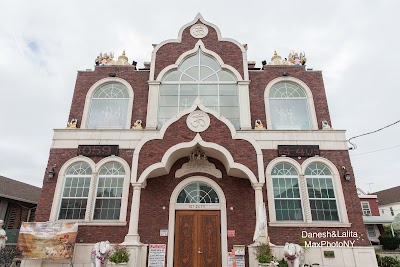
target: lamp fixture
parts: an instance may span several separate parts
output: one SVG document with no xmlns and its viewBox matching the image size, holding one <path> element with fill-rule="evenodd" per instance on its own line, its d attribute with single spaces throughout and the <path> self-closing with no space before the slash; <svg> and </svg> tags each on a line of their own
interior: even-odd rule
<svg viewBox="0 0 400 267">
<path fill-rule="evenodd" d="M 343 177 L 346 181 L 350 181 L 351 177 L 350 173 L 347 171 L 345 166 L 342 166 L 343 172 Z"/>
<path fill-rule="evenodd" d="M 108 73 L 108 76 L 111 77 L 116 77 L 117 76 L 116 73 Z"/>
<path fill-rule="evenodd" d="M 51 179 L 56 175 L 56 169 L 55 171 L 56 165 L 55 163 L 50 170 L 48 172 L 48 178 Z"/>
<path fill-rule="evenodd" d="M 267 64 L 266 60 L 263 60 L 262 63 L 263 66 Z"/>
</svg>

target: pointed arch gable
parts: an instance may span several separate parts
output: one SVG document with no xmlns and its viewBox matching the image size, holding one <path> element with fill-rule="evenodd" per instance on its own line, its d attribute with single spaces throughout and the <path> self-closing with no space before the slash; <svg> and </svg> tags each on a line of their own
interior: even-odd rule
<svg viewBox="0 0 400 267">
<path fill-rule="evenodd" d="M 238 60 L 235 64 L 226 63 L 238 69 L 245 81 L 248 80 L 247 53 L 245 47 L 236 40 L 228 38 L 222 38 L 219 28 L 215 25 L 204 20 L 200 13 L 194 19 L 194 20 L 184 25 L 179 31 L 177 39 L 172 39 L 166 40 L 160 43 L 153 49 L 150 73 L 150 81 L 154 81 L 155 77 L 169 64 L 158 64 L 157 59 L 161 54 L 163 58 L 169 58 L 171 62 L 175 62 L 177 57 L 168 52 L 169 50 L 176 51 L 181 54 L 190 49 L 188 46 L 193 47 L 193 43 L 197 41 L 192 38 L 189 32 L 190 31 L 190 27 L 196 23 L 201 23 L 209 27 L 209 31 L 208 35 L 201 39 L 209 43 L 214 42 L 222 42 L 232 51 L 237 51 L 238 55 L 242 58 L 239 64 Z M 223 49 L 219 48 L 222 53 Z"/>
<path fill-rule="evenodd" d="M 143 139 L 137 146 L 134 152 L 132 160 L 132 167 L 131 182 L 135 182 L 139 179 L 138 175 L 141 175 L 150 165 L 159 164 L 154 168 L 163 168 L 161 161 L 161 156 L 171 147 L 170 143 L 188 143 L 194 140 L 196 133 L 189 130 L 186 124 L 186 118 L 189 113 L 197 109 L 202 110 L 211 115 L 211 126 L 204 132 L 200 133 L 202 139 L 206 142 L 214 142 L 215 135 L 220 136 L 215 143 L 227 149 L 235 160 L 234 167 L 240 167 L 236 164 L 241 164 L 255 171 L 255 177 L 258 177 L 259 182 L 265 182 L 263 156 L 261 149 L 256 141 L 246 136 L 238 137 L 236 131 L 231 122 L 224 118 L 214 111 L 203 106 L 197 99 L 192 107 L 186 110 L 182 111 L 176 116 L 165 123 L 158 133 Z M 176 135 L 175 128 L 179 129 L 179 135 Z M 164 151 L 158 156 L 160 151 Z"/>
</svg>

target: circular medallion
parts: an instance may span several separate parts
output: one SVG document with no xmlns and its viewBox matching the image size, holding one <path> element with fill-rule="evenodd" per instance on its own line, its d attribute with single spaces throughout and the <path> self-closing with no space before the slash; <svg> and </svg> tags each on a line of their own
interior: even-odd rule
<svg viewBox="0 0 400 267">
<path fill-rule="evenodd" d="M 204 111 L 196 110 L 189 114 L 189 116 L 187 118 L 187 125 L 189 129 L 195 132 L 202 132 L 206 130 L 209 127 L 210 123 L 210 117 Z"/>
<path fill-rule="evenodd" d="M 199 39 L 205 37 L 208 33 L 208 29 L 205 25 L 201 24 L 195 24 L 190 28 L 190 32 L 192 36 Z"/>
</svg>

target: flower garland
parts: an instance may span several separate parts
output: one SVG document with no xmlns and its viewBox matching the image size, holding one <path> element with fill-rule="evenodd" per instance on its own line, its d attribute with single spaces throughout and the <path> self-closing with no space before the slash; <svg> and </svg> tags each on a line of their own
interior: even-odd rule
<svg viewBox="0 0 400 267">
<path fill-rule="evenodd" d="M 108 258 L 108 254 L 103 254 L 99 252 L 99 254 L 97 254 L 96 249 L 93 248 L 92 251 L 93 255 L 98 259 L 101 260 L 101 264 L 102 264 L 106 263 L 104 261 Z"/>
<path fill-rule="evenodd" d="M 288 256 L 285 258 L 293 264 L 295 259 L 297 259 L 302 253 L 302 251 L 300 251 L 291 256 Z"/>
<path fill-rule="evenodd" d="M 5 239 L 6 242 L 8 239 L 6 235 L 0 235 L 0 239 Z"/>
</svg>

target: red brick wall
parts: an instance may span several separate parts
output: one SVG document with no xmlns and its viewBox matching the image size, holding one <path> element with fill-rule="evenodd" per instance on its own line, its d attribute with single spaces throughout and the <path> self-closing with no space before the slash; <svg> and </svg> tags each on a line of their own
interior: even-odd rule
<svg viewBox="0 0 400 267">
<path fill-rule="evenodd" d="M 206 49 L 210 50 L 218 54 L 222 59 L 224 63 L 233 67 L 241 74 L 242 78 L 244 77 L 243 72 L 243 58 L 241 49 L 235 44 L 231 42 L 225 41 L 218 42 L 217 31 L 210 26 L 207 26 L 209 31 L 207 36 L 201 39 L 204 44 Z M 168 43 L 159 48 L 156 54 L 155 75 L 155 80 L 159 73 L 166 67 L 177 62 L 176 61 L 181 54 L 189 50 L 192 50 L 199 39 L 192 37 L 190 33 L 191 24 L 182 33 L 182 43 Z M 199 20 L 197 23 L 201 23 Z"/>
<path fill-rule="evenodd" d="M 124 238 L 128 231 L 128 224 L 124 226 L 79 226 L 77 242 L 94 243 L 101 241 L 105 235 L 108 239 L 111 243 L 119 243 L 123 242 Z M 35 219 L 36 222 L 44 222 L 49 220 L 53 200 L 58 177 L 58 172 L 55 177 L 49 180 L 47 177 L 47 173 L 45 173 L 43 185 L 36 212 Z M 46 170 L 50 169 L 55 163 L 57 166 L 57 172 L 61 168 L 66 161 L 77 156 L 77 149 L 51 149 L 48 164 Z M 133 150 L 123 149 L 119 149 L 119 157 L 123 158 L 131 167 Z M 129 192 L 127 220 L 129 221 L 129 219 L 132 195 L 132 188 L 130 185 Z M 92 160 L 97 163 L 104 158 L 100 157 L 91 157 Z"/>
<path fill-rule="evenodd" d="M 269 82 L 276 78 L 281 77 L 283 72 L 288 72 L 290 76 L 299 79 L 308 85 L 312 93 L 317 116 L 318 127 L 321 128 L 322 120 L 325 118 L 332 127 L 323 80 L 321 71 L 306 71 L 304 66 L 284 66 L 280 67 L 274 66 L 269 67 L 265 67 L 263 71 L 249 71 L 249 77 L 251 81 L 249 88 L 250 94 L 250 107 L 252 124 L 257 119 L 261 119 L 262 123 L 266 125 L 266 120 L 264 96 L 265 89 Z"/>
<path fill-rule="evenodd" d="M 269 233 L 272 243 L 279 245 L 284 245 L 285 242 L 292 242 L 298 240 L 301 235 L 301 231 L 303 230 L 312 232 L 332 230 L 343 231 L 350 230 L 358 232 L 361 237 L 355 243 L 356 246 L 370 246 L 366 230 L 362 218 L 362 212 L 359 199 L 358 198 L 353 171 L 350 161 L 348 151 L 342 151 L 320 150 L 320 156 L 329 159 L 336 167 L 341 175 L 342 171 L 342 166 L 346 166 L 346 169 L 350 172 L 352 177 L 350 181 L 346 181 L 340 176 L 349 222 L 352 224 L 350 228 L 324 228 L 316 227 L 312 228 L 308 227 L 269 227 Z M 277 150 L 263 150 L 265 168 L 270 161 L 277 157 L 278 153 Z M 301 164 L 306 158 L 292 158 Z M 325 239 L 329 241 L 342 241 L 347 239 L 340 238 L 335 239 Z M 317 239 L 315 240 L 309 239 L 312 241 L 322 241 Z M 266 193 L 264 196 L 267 202 Z M 267 206 L 267 216 L 268 214 L 268 204 Z"/>
<path fill-rule="evenodd" d="M 145 126 L 147 110 L 148 90 L 148 86 L 147 82 L 149 78 L 149 71 L 138 71 L 131 67 L 102 66 L 95 68 L 95 71 L 78 71 L 77 78 L 68 121 L 70 121 L 74 118 L 78 118 L 78 128 L 80 128 L 82 119 L 85 101 L 87 93 L 91 86 L 98 81 L 104 78 L 109 78 L 108 73 L 115 73 L 117 77 L 126 80 L 131 86 L 134 92 L 133 111 L 131 125 L 138 119 L 142 120 L 143 124 Z"/>
<path fill-rule="evenodd" d="M 187 162 L 189 158 L 182 158 L 173 165 L 169 174 L 164 176 L 148 179 L 146 188 L 142 189 L 141 194 L 141 206 L 139 220 L 139 233 L 141 238 L 141 242 L 148 244 L 168 244 L 168 237 L 160 237 L 160 229 L 168 229 L 169 217 L 169 206 L 171 194 L 174 189 L 184 178 L 175 178 L 175 171 L 181 167 L 183 163 Z M 228 239 L 228 250 L 232 249 L 233 245 L 251 244 L 254 232 L 256 220 L 255 215 L 255 194 L 248 179 L 239 178 L 228 176 L 223 165 L 218 161 L 212 158 L 208 158 L 210 162 L 214 163 L 218 169 L 222 171 L 223 176 L 222 179 L 204 174 L 198 174 L 209 178 L 215 181 L 222 189 L 225 195 L 227 212 L 227 225 L 229 230 L 236 230 L 236 236 Z M 167 209 L 161 209 L 164 205 Z M 233 206 L 233 210 L 229 209 Z"/>
</svg>

